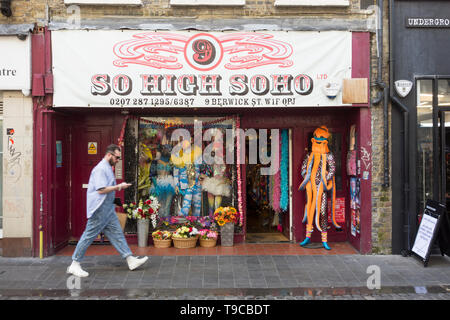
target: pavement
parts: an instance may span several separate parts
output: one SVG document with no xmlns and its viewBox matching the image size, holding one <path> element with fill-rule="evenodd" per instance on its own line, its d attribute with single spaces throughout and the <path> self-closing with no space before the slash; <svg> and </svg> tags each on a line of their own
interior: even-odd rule
<svg viewBox="0 0 450 320">
<path fill-rule="evenodd" d="M 129 271 L 124 259 L 117 255 L 86 256 L 82 263 L 82 267 L 91 274 L 86 278 L 77 278 L 65 273 L 72 259 L 68 256 L 54 256 L 42 259 L 36 258 L 12 258 L 0 257 L 0 300 L 206 300 L 304 300 L 450 300 L 450 257 L 435 255 L 431 256 L 428 266 L 424 267 L 422 262 L 412 256 L 405 257 L 398 255 L 272 255 L 176 256 L 151 256 L 148 262 L 137 270 Z"/>
</svg>

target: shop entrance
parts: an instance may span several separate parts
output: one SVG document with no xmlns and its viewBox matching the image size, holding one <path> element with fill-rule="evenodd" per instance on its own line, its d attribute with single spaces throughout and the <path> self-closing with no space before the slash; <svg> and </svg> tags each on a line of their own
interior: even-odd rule
<svg viewBox="0 0 450 320">
<path fill-rule="evenodd" d="M 329 229 L 327 230 L 329 242 L 342 242 L 355 237 L 359 242 L 359 222 L 356 221 L 356 212 L 357 201 L 348 203 L 349 195 L 348 188 L 351 180 L 355 181 L 352 190 L 356 193 L 357 178 L 352 179 L 348 177 L 346 168 L 347 144 L 347 138 L 349 131 L 346 126 L 329 126 L 328 129 L 331 134 L 328 140 L 328 146 L 330 151 L 333 155 L 335 164 L 335 185 L 336 189 L 335 202 L 335 211 L 336 221 L 342 228 L 338 229 L 332 226 L 331 215 L 331 207 L 332 193 L 328 191 L 327 196 L 328 225 Z M 303 131 L 303 157 L 301 164 L 312 148 L 312 143 L 313 133 L 317 127 L 306 127 L 302 129 L 297 129 Z M 314 225 L 314 230 L 312 238 L 313 242 L 321 242 L 321 236 Z M 348 228 L 345 222 L 350 220 L 354 220 L 352 232 L 348 235 Z M 304 222 L 302 225 L 302 236 L 304 236 L 306 231 Z M 303 209 L 307 202 L 303 196 L 303 198 Z M 353 209 L 353 217 L 351 217 Z M 304 194 L 305 192 L 299 191 Z"/>
<path fill-rule="evenodd" d="M 289 165 L 290 158 L 289 145 L 289 129 L 261 129 L 249 132 L 246 141 L 246 241 L 250 243 L 277 243 L 290 241 L 289 227 L 290 223 L 289 200 L 289 188 L 290 184 Z M 261 161 L 261 153 L 270 155 L 270 162 L 265 161 Z"/>
</svg>

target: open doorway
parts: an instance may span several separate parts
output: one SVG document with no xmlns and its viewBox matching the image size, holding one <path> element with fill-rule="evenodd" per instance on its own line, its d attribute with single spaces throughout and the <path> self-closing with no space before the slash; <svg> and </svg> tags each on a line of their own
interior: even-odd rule
<svg viewBox="0 0 450 320">
<path fill-rule="evenodd" d="M 246 226 L 246 242 L 251 243 L 272 243 L 289 242 L 289 182 L 289 129 L 273 129 L 271 130 L 261 129 L 256 131 L 254 136 L 247 136 L 246 145 L 246 201 L 247 205 Z M 261 161 L 261 153 L 270 157 L 270 163 Z M 258 161 L 255 161 L 256 156 L 252 153 L 256 148 L 256 141 L 258 146 Z M 261 134 L 267 133 L 267 136 L 261 139 Z"/>
</svg>

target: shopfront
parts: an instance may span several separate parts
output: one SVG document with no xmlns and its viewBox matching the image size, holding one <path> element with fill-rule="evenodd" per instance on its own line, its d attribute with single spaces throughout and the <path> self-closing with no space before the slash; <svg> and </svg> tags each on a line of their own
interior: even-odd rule
<svg viewBox="0 0 450 320">
<path fill-rule="evenodd" d="M 150 194 L 156 195 L 161 205 L 159 217 L 170 224 L 185 219 L 206 220 L 219 206 L 233 206 L 238 210 L 240 219 L 235 231 L 235 242 L 299 242 L 305 235 L 304 212 L 306 191 L 300 191 L 302 164 L 311 144 L 313 130 L 326 125 L 331 133 L 328 143 L 336 162 L 335 218 L 341 228 L 335 229 L 330 220 L 329 242 L 349 242 L 360 252 L 370 251 L 371 217 L 371 120 L 368 97 L 369 61 L 369 33 L 332 31 L 326 32 L 198 32 L 178 31 L 166 32 L 121 30 L 83 31 L 56 30 L 51 32 L 53 88 L 52 107 L 43 123 L 49 129 L 47 157 L 50 161 L 49 177 L 58 187 L 52 189 L 49 198 L 57 199 L 49 208 L 53 218 L 49 237 L 54 251 L 81 237 L 85 224 L 85 194 L 90 172 L 103 156 L 107 144 L 116 143 L 123 145 L 122 159 L 115 172 L 118 184 L 123 181 L 134 183 L 128 190 L 116 193 L 123 204 L 144 199 Z M 136 242 L 136 223 L 128 218 L 124 230 L 130 243 Z M 202 177 L 184 187 L 179 182 L 183 170 Z M 192 155 L 192 166 L 186 160 L 186 154 Z M 320 241 L 320 234 L 314 234 L 313 241 Z"/>
<path fill-rule="evenodd" d="M 402 22 L 392 25 L 391 52 L 392 58 L 395 63 L 392 67 L 391 84 L 391 98 L 393 103 L 392 120 L 392 159 L 393 211 L 399 213 L 393 216 L 393 253 L 406 252 L 411 249 L 427 199 L 432 199 L 448 205 L 449 195 L 449 124 L 450 88 L 450 64 L 446 53 L 449 48 L 448 39 L 450 32 L 450 4 L 445 1 L 392 1 L 392 20 Z"/>
</svg>

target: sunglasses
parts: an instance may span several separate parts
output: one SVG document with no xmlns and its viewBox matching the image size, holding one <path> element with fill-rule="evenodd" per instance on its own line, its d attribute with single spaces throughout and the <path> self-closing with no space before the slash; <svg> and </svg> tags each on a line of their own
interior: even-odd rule
<svg viewBox="0 0 450 320">
<path fill-rule="evenodd" d="M 118 156 L 112 153 L 109 153 L 112 155 L 118 160 L 122 159 L 121 158 L 121 156 Z"/>
</svg>

